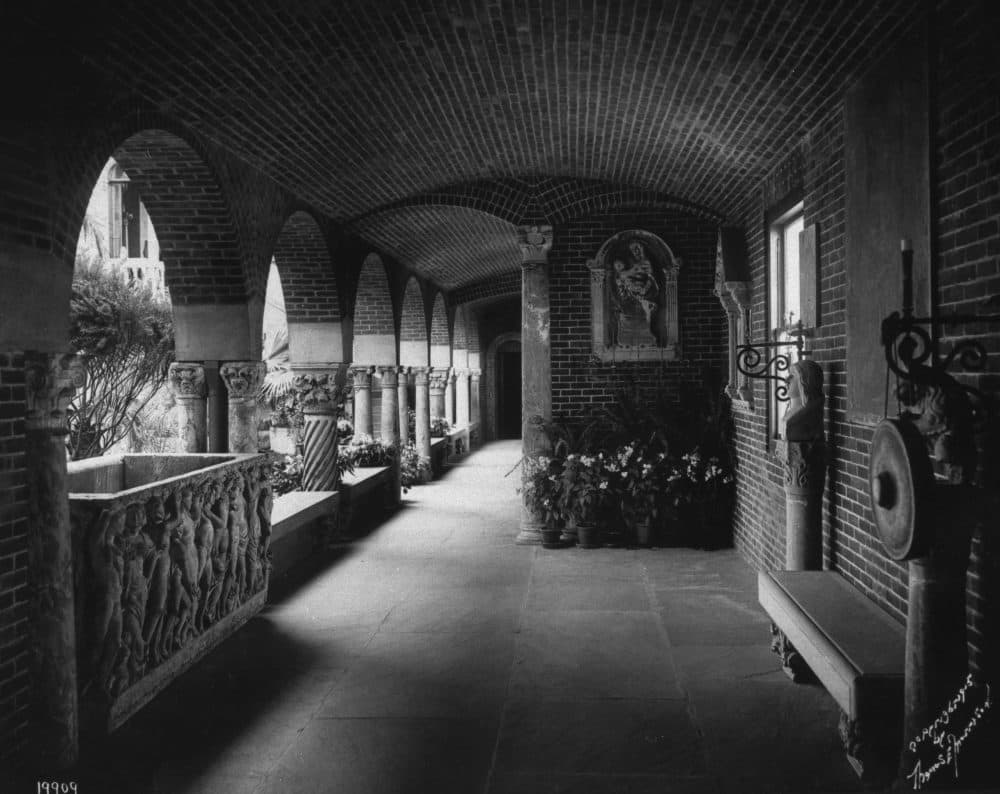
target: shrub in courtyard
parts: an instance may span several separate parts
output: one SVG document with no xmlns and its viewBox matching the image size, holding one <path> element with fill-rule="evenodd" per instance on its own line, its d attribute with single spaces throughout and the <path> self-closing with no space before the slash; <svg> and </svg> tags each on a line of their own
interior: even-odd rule
<svg viewBox="0 0 1000 794">
<path fill-rule="evenodd" d="M 451 429 L 451 426 L 445 417 L 431 417 L 430 424 L 430 434 L 432 438 L 438 438 L 447 436 Z"/>
<path fill-rule="evenodd" d="M 158 297 L 147 283 L 137 280 L 129 282 L 109 267 L 80 262 L 74 274 L 70 308 L 70 336 L 72 348 L 81 356 L 86 377 L 70 406 L 68 446 L 73 460 L 102 455 L 131 432 L 137 416 L 164 384 L 174 355 L 174 337 L 171 309 L 168 301 Z"/>
<path fill-rule="evenodd" d="M 422 459 L 413 442 L 408 442 L 400 451 L 400 463 L 401 485 L 405 493 L 414 485 L 420 484 L 430 479 L 430 461 Z"/>
</svg>

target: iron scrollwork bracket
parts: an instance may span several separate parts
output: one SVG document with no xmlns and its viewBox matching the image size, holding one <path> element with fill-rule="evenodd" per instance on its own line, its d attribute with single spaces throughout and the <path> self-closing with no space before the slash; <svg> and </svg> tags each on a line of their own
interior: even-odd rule
<svg viewBox="0 0 1000 794">
<path fill-rule="evenodd" d="M 962 338 L 952 343 L 946 355 L 941 355 L 938 343 L 939 332 L 945 327 L 969 323 L 983 323 L 1000 325 L 1000 315 L 975 315 L 955 314 L 936 317 L 914 317 L 906 309 L 889 314 L 881 323 L 881 340 L 884 348 L 887 367 L 901 382 L 898 395 L 905 406 L 914 402 L 916 393 L 947 383 L 964 393 L 972 409 L 976 428 L 981 430 L 992 411 L 990 400 L 982 391 L 969 384 L 956 381 L 948 372 L 972 374 L 983 372 L 988 362 L 988 355 L 984 346 L 974 338 Z"/>
<path fill-rule="evenodd" d="M 775 398 L 780 402 L 788 402 L 788 376 L 783 374 L 788 372 L 792 363 L 792 352 L 789 348 L 794 348 L 796 360 L 800 360 L 809 353 L 804 348 L 804 335 L 799 328 L 790 339 L 752 343 L 736 346 L 736 364 L 738 371 L 749 378 L 775 381 L 774 392 Z"/>
</svg>

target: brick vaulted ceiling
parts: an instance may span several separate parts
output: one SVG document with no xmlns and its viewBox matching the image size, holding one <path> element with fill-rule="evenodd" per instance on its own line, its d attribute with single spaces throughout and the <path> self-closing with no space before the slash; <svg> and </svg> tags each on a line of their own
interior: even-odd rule
<svg viewBox="0 0 1000 794">
<path fill-rule="evenodd" d="M 451 186 L 551 179 L 596 181 L 671 197 L 703 208 L 721 218 L 731 214 L 772 163 L 795 144 L 846 84 L 894 37 L 921 5 L 913 0 L 663 0 L 375 0 L 251 3 L 241 0 L 141 2 L 141 13 L 87 11 L 69 44 L 77 55 L 257 168 L 311 204 L 446 288 L 463 286 L 518 266 L 513 214 L 498 218 L 478 208 L 455 209 L 425 198 Z"/>
</svg>

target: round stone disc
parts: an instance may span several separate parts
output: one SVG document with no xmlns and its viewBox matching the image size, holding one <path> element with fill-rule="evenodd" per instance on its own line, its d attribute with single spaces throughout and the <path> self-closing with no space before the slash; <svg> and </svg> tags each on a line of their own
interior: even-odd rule
<svg viewBox="0 0 1000 794">
<path fill-rule="evenodd" d="M 899 561 L 920 557 L 928 552 L 931 516 L 929 508 L 934 482 L 930 461 L 921 436 L 908 422 L 895 419 L 884 419 L 876 428 L 872 440 L 869 470 L 869 484 L 874 520 L 879 537 L 889 557 Z"/>
</svg>

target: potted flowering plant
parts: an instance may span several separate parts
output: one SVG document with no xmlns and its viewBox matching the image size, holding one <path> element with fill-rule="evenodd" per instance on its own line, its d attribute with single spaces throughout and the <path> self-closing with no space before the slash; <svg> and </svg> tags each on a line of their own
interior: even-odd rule
<svg viewBox="0 0 1000 794">
<path fill-rule="evenodd" d="M 668 491 L 670 500 L 680 523 L 691 536 L 695 545 L 712 548 L 726 545 L 730 534 L 730 526 L 734 477 L 718 456 L 704 457 L 696 447 L 692 452 L 683 455 L 678 463 L 674 465 L 668 480 Z"/>
<path fill-rule="evenodd" d="M 601 509 L 606 502 L 610 483 L 606 460 L 603 453 L 592 455 L 570 453 L 564 459 L 560 478 L 564 510 L 576 526 L 578 543 L 583 548 L 592 548 L 600 545 L 600 535 L 597 523 L 597 517 Z"/>
<path fill-rule="evenodd" d="M 527 507 L 543 521 L 542 535 L 543 547 L 554 548 L 560 546 L 560 537 L 566 518 L 564 508 L 562 472 L 563 462 L 560 458 L 544 456 L 533 458 L 525 458 L 523 462 L 525 469 L 521 488 Z"/>
<path fill-rule="evenodd" d="M 666 457 L 664 452 L 655 453 L 638 443 L 634 442 L 620 447 L 611 459 L 608 466 L 618 497 L 622 519 L 640 546 L 649 546 L 651 541 L 651 519 L 656 518 L 661 484 L 661 468 Z"/>
</svg>

